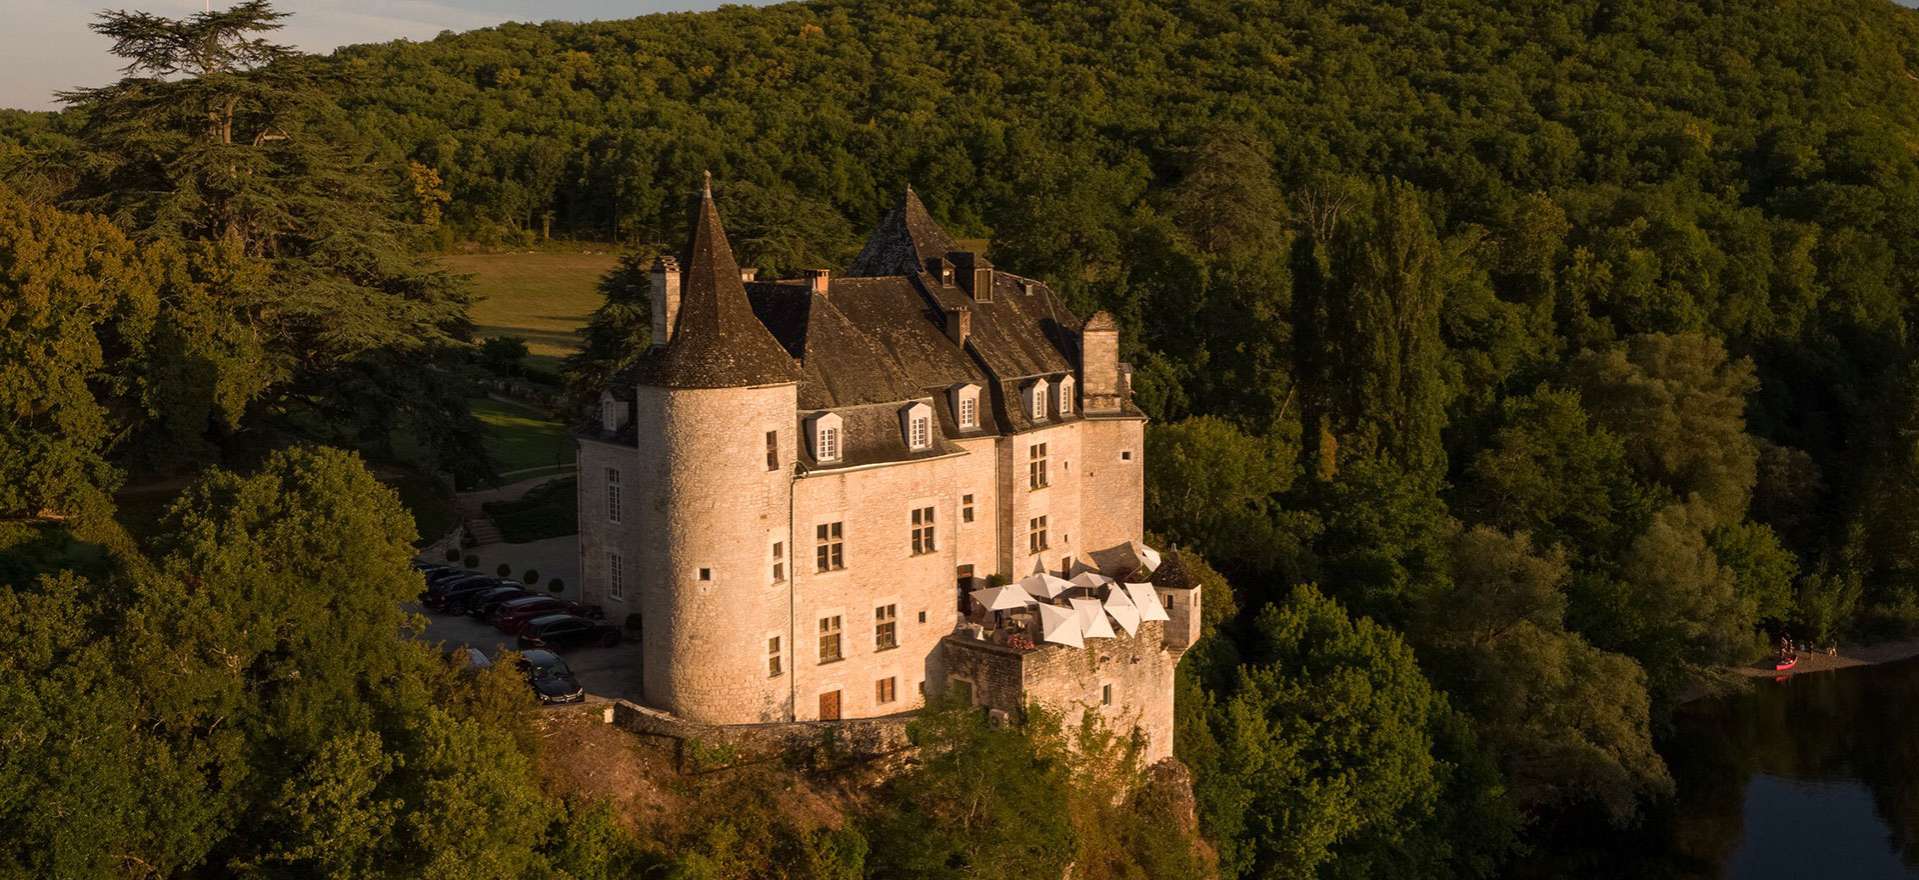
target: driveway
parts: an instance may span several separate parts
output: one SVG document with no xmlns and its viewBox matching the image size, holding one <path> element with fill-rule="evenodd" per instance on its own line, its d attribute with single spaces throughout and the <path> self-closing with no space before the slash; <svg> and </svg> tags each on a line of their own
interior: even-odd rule
<svg viewBox="0 0 1919 880">
<path fill-rule="evenodd" d="M 610 648 L 576 648 L 565 651 L 562 655 L 587 692 L 589 698 L 624 699 L 641 703 L 640 682 L 641 647 L 637 638 L 629 638 Z M 459 645 L 477 649 L 492 659 L 513 648 L 514 637 L 506 635 L 484 622 L 465 615 L 441 615 L 409 603 L 408 610 L 425 615 L 429 623 L 423 638 L 448 650 Z"/>
</svg>

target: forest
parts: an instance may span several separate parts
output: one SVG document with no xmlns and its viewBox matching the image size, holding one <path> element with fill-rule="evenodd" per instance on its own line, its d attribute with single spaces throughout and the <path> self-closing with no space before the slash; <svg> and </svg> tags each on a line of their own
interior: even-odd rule
<svg viewBox="0 0 1919 880">
<path fill-rule="evenodd" d="M 528 800 L 527 749 L 487 693 L 384 650 L 312 661 L 336 674 L 285 684 L 306 649 L 294 605 L 256 608 L 255 574 L 330 608 L 308 581 L 352 554 L 250 511 L 298 483 L 314 507 L 291 519 L 410 541 L 361 465 L 413 455 L 438 471 L 483 470 L 457 386 L 472 346 L 463 285 L 423 257 L 462 242 L 515 248 L 565 238 L 651 254 L 686 239 L 686 198 L 709 168 L 741 262 L 771 273 L 842 264 L 908 183 L 956 235 L 988 241 L 996 264 L 1048 281 L 1080 314 L 1113 311 L 1149 427 L 1147 525 L 1208 578 L 1209 635 L 1181 666 L 1177 754 L 1192 772 L 1201 854 L 1105 815 L 1086 791 L 1050 825 L 1009 792 L 964 821 L 1027 835 L 992 853 L 972 852 L 940 807 L 982 762 L 1029 761 L 1022 778 L 1065 771 L 1057 733 L 1006 734 L 935 714 L 946 755 L 847 828 L 755 838 L 781 869 L 693 857 L 694 843 L 645 841 L 608 820 L 508 828 L 468 876 L 622 876 L 680 852 L 675 876 L 992 876 L 1036 852 L 1094 852 L 1095 829 L 1127 836 L 1141 863 L 1076 862 L 1087 876 L 1182 876 L 1194 858 L 1227 877 L 1602 875 L 1673 791 L 1658 741 L 1670 711 L 1785 635 L 1823 646 L 1919 635 L 1919 300 L 1919 15 L 1884 0 L 1706 2 L 817 0 L 587 24 L 514 25 L 306 57 L 271 44 L 272 9 L 255 1 L 180 24 L 139 13 L 102 19 L 130 78 L 73 92 L 59 114 L 0 113 L 0 365 L 0 403 L 0 519 L 33 529 L 0 558 L 0 724 L 55 749 L 53 731 L 140 729 L 139 739 L 59 743 L 67 766 L 153 765 L 156 789 L 140 793 L 0 755 L 0 817 L 25 832 L 0 850 L 0 871 L 33 874 L 378 876 L 391 853 L 455 846 L 437 799 L 465 784 Z M 569 375 L 584 388 L 636 351 L 644 286 L 618 270 Z M 170 515 L 180 532 L 158 543 L 124 534 L 112 517 L 118 486 L 210 460 L 224 468 L 186 491 Z M 171 657 L 160 634 L 194 601 L 280 621 L 273 639 L 235 618 L 226 654 Z M 229 535 L 283 544 L 300 566 L 262 574 L 226 557 Z M 93 826 L 48 820 L 34 794 L 57 782 Z M 55 704 L 51 682 L 105 682 L 85 706 Z M 155 794 L 213 781 L 202 815 Z M 278 824 L 264 843 L 233 832 L 257 808 Z M 244 688 L 216 673 L 224 662 L 284 686 Z M 471 774 L 481 748 L 515 756 Z M 454 862 L 383 870 L 435 877 Z"/>
</svg>

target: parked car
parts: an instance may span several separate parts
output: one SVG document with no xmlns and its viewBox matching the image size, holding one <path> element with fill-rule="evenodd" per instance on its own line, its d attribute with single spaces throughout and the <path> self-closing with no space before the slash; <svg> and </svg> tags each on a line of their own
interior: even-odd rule
<svg viewBox="0 0 1919 880">
<path fill-rule="evenodd" d="M 585 695 L 584 690 L 563 659 L 550 650 L 536 649 L 522 653 L 517 665 L 526 676 L 537 698 L 543 703 L 565 703 L 584 701 Z"/>
<path fill-rule="evenodd" d="M 527 622 L 535 618 L 563 613 L 578 614 L 578 606 L 574 603 L 556 597 L 530 595 L 507 601 L 496 607 L 488 619 L 495 627 L 508 634 L 514 634 Z"/>
<path fill-rule="evenodd" d="M 521 590 L 509 581 L 493 579 L 489 585 L 476 590 L 470 590 L 453 594 L 447 600 L 445 608 L 447 613 L 458 614 L 469 614 L 479 604 L 496 595 L 505 595 L 510 591 Z"/>
<path fill-rule="evenodd" d="M 459 613 L 463 609 L 459 606 L 469 597 L 488 590 L 499 589 L 502 585 L 497 578 L 483 575 L 449 582 L 444 588 L 437 591 L 430 590 L 423 601 L 427 608 L 448 613 Z"/>
<path fill-rule="evenodd" d="M 426 589 L 420 594 L 420 601 L 430 608 L 439 608 L 446 594 L 454 589 L 483 581 L 491 583 L 496 580 L 490 576 L 469 572 L 453 572 L 437 578 L 428 577 Z"/>
<path fill-rule="evenodd" d="M 468 577 L 480 576 L 480 573 L 457 567 L 447 567 L 425 573 L 425 579 L 429 587 L 455 580 Z"/>
<path fill-rule="evenodd" d="M 476 618 L 487 619 L 495 609 L 505 602 L 534 595 L 523 587 L 503 587 L 498 590 L 488 592 L 466 602 L 466 613 Z"/>
<path fill-rule="evenodd" d="M 619 627 L 570 614 L 555 614 L 533 619 L 523 626 L 518 635 L 517 644 L 520 650 L 547 649 L 555 651 L 587 646 L 613 646 L 619 643 L 621 636 Z"/>
</svg>

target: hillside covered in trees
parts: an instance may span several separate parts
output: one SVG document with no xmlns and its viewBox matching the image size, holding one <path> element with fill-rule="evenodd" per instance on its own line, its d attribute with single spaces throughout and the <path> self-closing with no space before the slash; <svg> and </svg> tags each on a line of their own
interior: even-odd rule
<svg viewBox="0 0 1919 880">
<path fill-rule="evenodd" d="M 332 416 L 359 428 L 322 439 L 366 447 L 404 424 L 456 461 L 462 414 L 432 407 L 434 372 L 395 371 L 410 358 L 444 358 L 463 332 L 457 290 L 398 256 L 395 241 L 521 243 L 546 236 L 609 240 L 644 254 L 684 239 L 686 197 L 707 168 L 743 261 L 771 272 L 840 265 L 908 182 L 956 234 L 990 240 L 993 260 L 1119 316 L 1150 430 L 1148 524 L 1203 571 L 1217 629 L 1183 667 L 1178 755 L 1193 768 L 1200 823 L 1228 877 L 1488 876 L 1549 861 L 1563 874 L 1617 870 L 1616 848 L 1673 786 L 1654 743 L 1665 711 L 1722 666 L 1753 661 L 1781 631 L 1824 644 L 1919 632 L 1919 287 L 1919 15 L 1884 0 L 1716 2 L 1023 2 L 824 0 L 590 24 L 517 25 L 269 64 L 325 154 L 276 160 L 335 180 L 361 170 L 377 265 L 353 265 L 315 234 L 243 233 L 176 222 L 184 209 L 116 176 L 181 166 L 100 162 L 156 104 L 137 94 L 95 92 L 61 115 L 0 114 L 0 155 L 19 200 L 108 215 L 0 231 L 26 243 L 61 222 L 133 255 L 113 264 L 139 283 L 113 332 L 153 360 L 192 341 L 203 369 L 166 382 L 146 367 L 106 384 L 81 364 L 65 393 L 99 402 L 0 433 L 0 467 L 66 467 L 61 497 L 14 497 L 0 481 L 0 511 L 103 504 L 93 482 L 152 457 L 151 443 L 38 452 L 16 436 L 135 424 L 219 440 L 258 422 L 303 438 Z M 596 377 L 633 350 L 644 279 L 616 271 L 575 376 Z M 233 288 L 271 333 L 192 336 L 168 328 L 225 327 Z M 399 373 L 427 389 L 353 407 L 338 383 L 370 388 Z M 868 871 L 896 877 L 928 865 L 874 859 Z M 270 192 L 298 207 L 335 188 Z M 344 215 L 316 211 L 291 226 L 332 228 Z M 323 333 L 335 316 L 379 333 Z M 178 145 L 134 137 L 154 157 Z M 1919 841 L 1919 814 L 1893 816 Z"/>
</svg>

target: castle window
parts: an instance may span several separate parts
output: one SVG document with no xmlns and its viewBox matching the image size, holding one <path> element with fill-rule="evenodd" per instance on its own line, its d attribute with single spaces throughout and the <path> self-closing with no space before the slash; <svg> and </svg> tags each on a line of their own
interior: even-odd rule
<svg viewBox="0 0 1919 880">
<path fill-rule="evenodd" d="M 912 535 L 912 552 L 915 556 L 931 553 L 936 550 L 935 535 L 935 508 L 931 507 L 915 508 L 911 511 Z"/>
<path fill-rule="evenodd" d="M 700 581 L 709 582 L 712 580 L 712 573 L 710 568 L 703 567 L 698 570 L 698 577 Z"/>
<path fill-rule="evenodd" d="M 1133 457 L 1132 450 L 1122 450 L 1120 453 L 1120 461 L 1131 461 Z"/>
<path fill-rule="evenodd" d="M 1070 415 L 1073 411 L 1074 405 L 1075 381 L 1070 375 L 1062 378 L 1057 387 L 1057 410 L 1061 416 Z"/>
<path fill-rule="evenodd" d="M 767 471 L 775 471 L 779 468 L 778 445 L 778 431 L 769 431 L 765 433 L 766 456 Z"/>
<path fill-rule="evenodd" d="M 1102 686 L 1102 705 L 1112 705 L 1113 699 L 1113 684 L 1106 684 Z"/>
<path fill-rule="evenodd" d="M 909 450 L 923 450 L 931 447 L 931 424 L 933 412 L 931 406 L 923 402 L 913 402 L 900 410 L 901 428 Z"/>
<path fill-rule="evenodd" d="M 772 545 L 772 582 L 776 584 L 785 581 L 784 543 L 775 541 Z"/>
<path fill-rule="evenodd" d="M 875 649 L 882 651 L 898 647 L 896 628 L 897 615 L 896 605 L 888 604 L 875 608 Z"/>
<path fill-rule="evenodd" d="M 1049 384 L 1045 379 L 1037 379 L 1025 389 L 1027 410 L 1031 419 L 1035 421 L 1044 421 L 1047 416 L 1047 411 Z"/>
<path fill-rule="evenodd" d="M 611 599 L 618 600 L 624 600 L 623 577 L 623 560 L 620 554 L 616 552 L 609 552 L 607 556 L 608 570 L 608 594 Z"/>
<path fill-rule="evenodd" d="M 815 417 L 812 421 L 813 455 L 818 462 L 828 462 L 837 461 L 841 458 L 843 445 L 842 440 L 843 421 L 839 415 L 826 413 Z"/>
<path fill-rule="evenodd" d="M 875 701 L 879 704 L 885 704 L 894 702 L 896 698 L 896 680 L 893 676 L 876 681 L 876 694 Z"/>
<path fill-rule="evenodd" d="M 1029 552 L 1036 554 L 1049 548 L 1048 535 L 1048 524 L 1046 515 L 1029 519 Z"/>
<path fill-rule="evenodd" d="M 965 494 L 962 498 L 962 507 L 961 509 L 962 521 L 968 523 L 973 522 L 975 518 L 974 507 L 974 496 L 971 494 Z"/>
<path fill-rule="evenodd" d="M 768 651 L 767 660 L 769 677 L 780 677 L 783 673 L 783 658 L 781 648 L 781 639 L 777 635 L 768 639 Z"/>
<path fill-rule="evenodd" d="M 822 617 L 819 622 L 819 635 L 818 639 L 819 659 L 820 664 L 835 662 L 842 659 L 841 646 L 841 616 Z"/>
<path fill-rule="evenodd" d="M 820 572 L 838 571 L 844 569 L 843 525 L 842 521 L 817 525 L 816 531 L 816 570 Z"/>
<path fill-rule="evenodd" d="M 600 407 L 600 417 L 604 430 L 610 433 L 617 430 L 618 426 L 616 419 L 615 406 L 612 400 L 602 400 Z"/>
<path fill-rule="evenodd" d="M 622 509 L 621 486 L 621 475 L 619 470 L 614 468 L 607 468 L 605 472 L 606 486 L 606 515 L 608 520 L 613 523 L 621 523 Z"/>
<path fill-rule="evenodd" d="M 1040 443 L 1029 446 L 1029 489 L 1035 490 L 1049 486 L 1047 462 L 1047 444 Z"/>
</svg>

